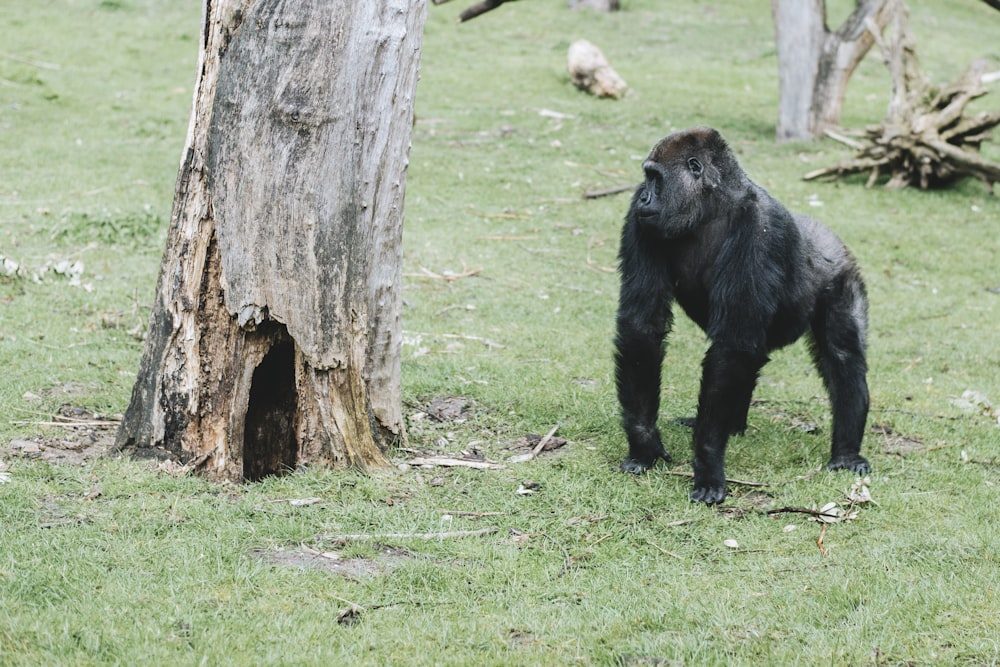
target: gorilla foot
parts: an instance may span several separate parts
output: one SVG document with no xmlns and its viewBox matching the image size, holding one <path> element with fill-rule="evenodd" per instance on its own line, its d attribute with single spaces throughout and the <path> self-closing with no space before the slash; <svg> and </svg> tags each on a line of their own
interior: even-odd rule
<svg viewBox="0 0 1000 667">
<path fill-rule="evenodd" d="M 661 459 L 668 463 L 672 461 L 670 455 L 665 452 L 661 452 L 650 461 L 641 460 L 630 456 L 623 461 L 620 466 L 621 471 L 638 475 L 644 473 L 655 464 L 658 459 Z"/>
<path fill-rule="evenodd" d="M 869 462 L 859 455 L 835 456 L 827 465 L 827 469 L 832 471 L 844 469 L 849 470 L 855 474 L 861 476 L 867 475 L 872 471 Z"/>
<path fill-rule="evenodd" d="M 708 505 L 719 504 L 723 502 L 726 496 L 726 490 L 724 482 L 721 486 L 715 485 L 696 486 L 690 493 L 690 502 L 702 502 Z"/>
</svg>

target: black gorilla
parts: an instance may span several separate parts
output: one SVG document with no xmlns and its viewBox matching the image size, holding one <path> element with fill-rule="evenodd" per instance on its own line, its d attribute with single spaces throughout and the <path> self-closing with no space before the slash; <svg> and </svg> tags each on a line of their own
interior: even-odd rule
<svg viewBox="0 0 1000 667">
<path fill-rule="evenodd" d="M 641 474 L 661 458 L 668 460 L 657 427 L 664 339 L 671 326 L 673 300 L 706 332 L 711 344 L 703 362 L 703 374 L 693 436 L 693 501 L 719 504 L 725 497 L 724 453 L 729 435 L 744 432 L 752 393 L 770 351 L 790 344 L 808 332 L 812 355 L 830 396 L 833 415 L 831 469 L 847 468 L 860 475 L 871 469 L 859 453 L 869 405 L 866 371 L 867 296 L 856 262 L 844 244 L 826 227 L 806 215 L 794 215 L 747 176 L 720 134 L 711 128 L 699 127 L 670 135 L 654 147 L 644 164 L 645 180 L 633 197 L 622 233 L 620 252 L 621 291 L 617 317 L 616 382 L 630 450 L 621 470 Z"/>
</svg>

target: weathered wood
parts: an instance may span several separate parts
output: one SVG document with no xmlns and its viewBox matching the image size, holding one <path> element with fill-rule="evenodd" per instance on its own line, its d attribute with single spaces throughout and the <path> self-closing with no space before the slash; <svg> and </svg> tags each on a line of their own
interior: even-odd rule
<svg viewBox="0 0 1000 667">
<path fill-rule="evenodd" d="M 867 128 L 864 141 L 855 143 L 855 157 L 834 166 L 813 171 L 805 175 L 805 179 L 830 178 L 868 172 L 867 187 L 872 187 L 883 175 L 887 175 L 886 188 L 918 187 L 922 189 L 945 186 L 962 177 L 977 177 L 991 192 L 993 184 L 1000 181 L 1000 166 L 985 159 L 979 152 L 982 142 L 989 138 L 990 130 L 1000 124 L 1000 112 L 983 112 L 971 117 L 964 115 L 967 104 L 987 93 L 984 82 L 985 61 L 976 61 L 954 82 L 939 88 L 930 85 L 921 71 L 909 30 L 905 6 L 900 2 L 893 16 L 890 41 L 878 40 L 892 79 L 892 91 L 885 120 L 879 125 Z"/>
<path fill-rule="evenodd" d="M 255 479 L 306 462 L 365 466 L 385 463 L 384 448 L 405 437 L 399 389 L 401 246 L 402 206 L 425 0 L 375 0 L 359 3 L 343 0 L 206 0 L 196 93 L 146 345 L 133 394 L 117 438 L 118 448 L 138 452 L 160 450 L 183 460 L 199 459 L 208 474 L 234 479 Z"/>
<path fill-rule="evenodd" d="M 597 46 L 586 40 L 577 40 L 570 45 L 567 56 L 569 73 L 572 81 L 576 87 L 597 97 L 608 97 L 617 99 L 623 97 L 627 89 L 627 84 L 611 66 L 604 55 Z"/>
<path fill-rule="evenodd" d="M 825 130 L 839 125 L 847 83 L 851 75 L 873 44 L 878 32 L 887 24 L 892 12 L 892 0 L 858 0 L 856 9 L 835 32 L 827 29 L 825 0 L 772 0 L 772 6 L 779 73 L 779 111 L 776 134 L 778 141 L 812 139 L 822 136 Z"/>
</svg>

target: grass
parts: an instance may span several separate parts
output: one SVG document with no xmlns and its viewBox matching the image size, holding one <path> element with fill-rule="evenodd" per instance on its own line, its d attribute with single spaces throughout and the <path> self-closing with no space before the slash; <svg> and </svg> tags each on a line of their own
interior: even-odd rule
<svg viewBox="0 0 1000 667">
<path fill-rule="evenodd" d="M 618 15 L 568 12 L 560 2 L 538 0 L 508 5 L 464 26 L 453 23 L 464 2 L 430 8 L 406 201 L 403 394 L 411 417 L 436 397 L 463 396 L 470 404 L 462 422 L 410 421 L 410 447 L 452 454 L 473 448 L 504 461 L 517 438 L 559 425 L 568 446 L 498 471 L 410 468 L 376 472 L 310 470 L 239 487 L 168 475 L 143 462 L 81 457 L 75 465 L 7 454 L 0 489 L 0 664 L 667 664 L 994 665 L 1000 662 L 1000 604 L 996 602 L 1000 432 L 995 419 L 959 400 L 969 390 L 999 404 L 997 200 L 974 181 L 937 193 L 865 191 L 861 179 L 833 184 L 803 183 L 800 174 L 846 156 L 835 143 L 774 145 L 776 81 L 769 3 L 628 2 Z M 627 194 L 584 202 L 581 191 L 638 181 L 641 157 L 666 132 L 696 124 L 715 125 L 729 138 L 750 175 L 793 208 L 815 212 L 847 241 L 863 266 L 872 304 L 870 372 L 873 406 L 865 449 L 875 469 L 869 488 L 878 504 L 858 506 L 858 520 L 829 525 L 819 549 L 820 526 L 800 514 L 766 515 L 767 510 L 842 502 L 854 481 L 848 474 L 814 473 L 828 453 L 829 419 L 822 388 L 801 345 L 782 351 L 764 371 L 747 435 L 730 443 L 728 474 L 771 484 L 764 488 L 734 486 L 726 508 L 709 509 L 686 502 L 689 481 L 659 468 L 638 479 L 615 471 L 624 451 L 611 375 L 616 243 Z M 113 415 L 124 410 L 142 348 L 131 332 L 145 318 L 154 284 L 190 102 L 200 17 L 198 1 L 0 0 L 5 25 L 0 68 L 0 254 L 21 264 L 23 276 L 0 278 L 0 446 L 24 440 L 60 447 L 65 431 L 34 426 L 67 405 Z M 1000 16 L 983 3 L 934 0 L 910 8 L 921 61 L 934 80 L 951 80 L 976 56 L 1000 63 L 994 31 Z M 668 350 L 662 413 L 666 447 L 684 471 L 691 434 L 669 420 L 693 413 L 704 336 L 680 317 Z M 597 42 L 633 90 L 623 102 L 592 100 L 573 89 L 565 72 L 565 49 L 579 36 Z M 889 84 L 883 67 L 874 56 L 864 62 L 850 84 L 844 122 L 853 128 L 882 119 Z M 370 562 L 370 575 L 346 579 L 303 557 L 302 567 L 281 566 L 254 554 L 303 554 L 301 544 Z M 337 545 L 328 535 L 476 530 L 492 525 L 501 529 L 491 536 L 441 540 L 393 539 Z M 51 268 L 67 259 L 84 263 L 78 286 Z M 406 550 L 401 562 L 376 571 L 383 545 Z M 423 270 L 480 273 L 450 282 L 422 277 Z M 353 623 L 337 618 L 354 604 L 360 609 Z M 533 495 L 516 493 L 527 479 L 539 484 Z M 996 88 L 980 108 L 996 108 Z M 299 507 L 280 500 L 319 498 Z"/>
</svg>

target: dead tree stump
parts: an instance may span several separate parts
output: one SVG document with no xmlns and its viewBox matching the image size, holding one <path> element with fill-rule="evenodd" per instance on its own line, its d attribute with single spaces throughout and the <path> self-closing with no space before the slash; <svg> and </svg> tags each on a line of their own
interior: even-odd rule
<svg viewBox="0 0 1000 667">
<path fill-rule="evenodd" d="M 425 0 L 336 1 L 206 0 L 198 77 L 188 136 L 176 184 L 174 205 L 142 362 L 115 444 L 122 452 L 166 454 L 217 478 L 256 480 L 306 463 L 366 467 L 387 464 L 386 449 L 405 438 L 400 391 L 402 211 Z"/>
</svg>

